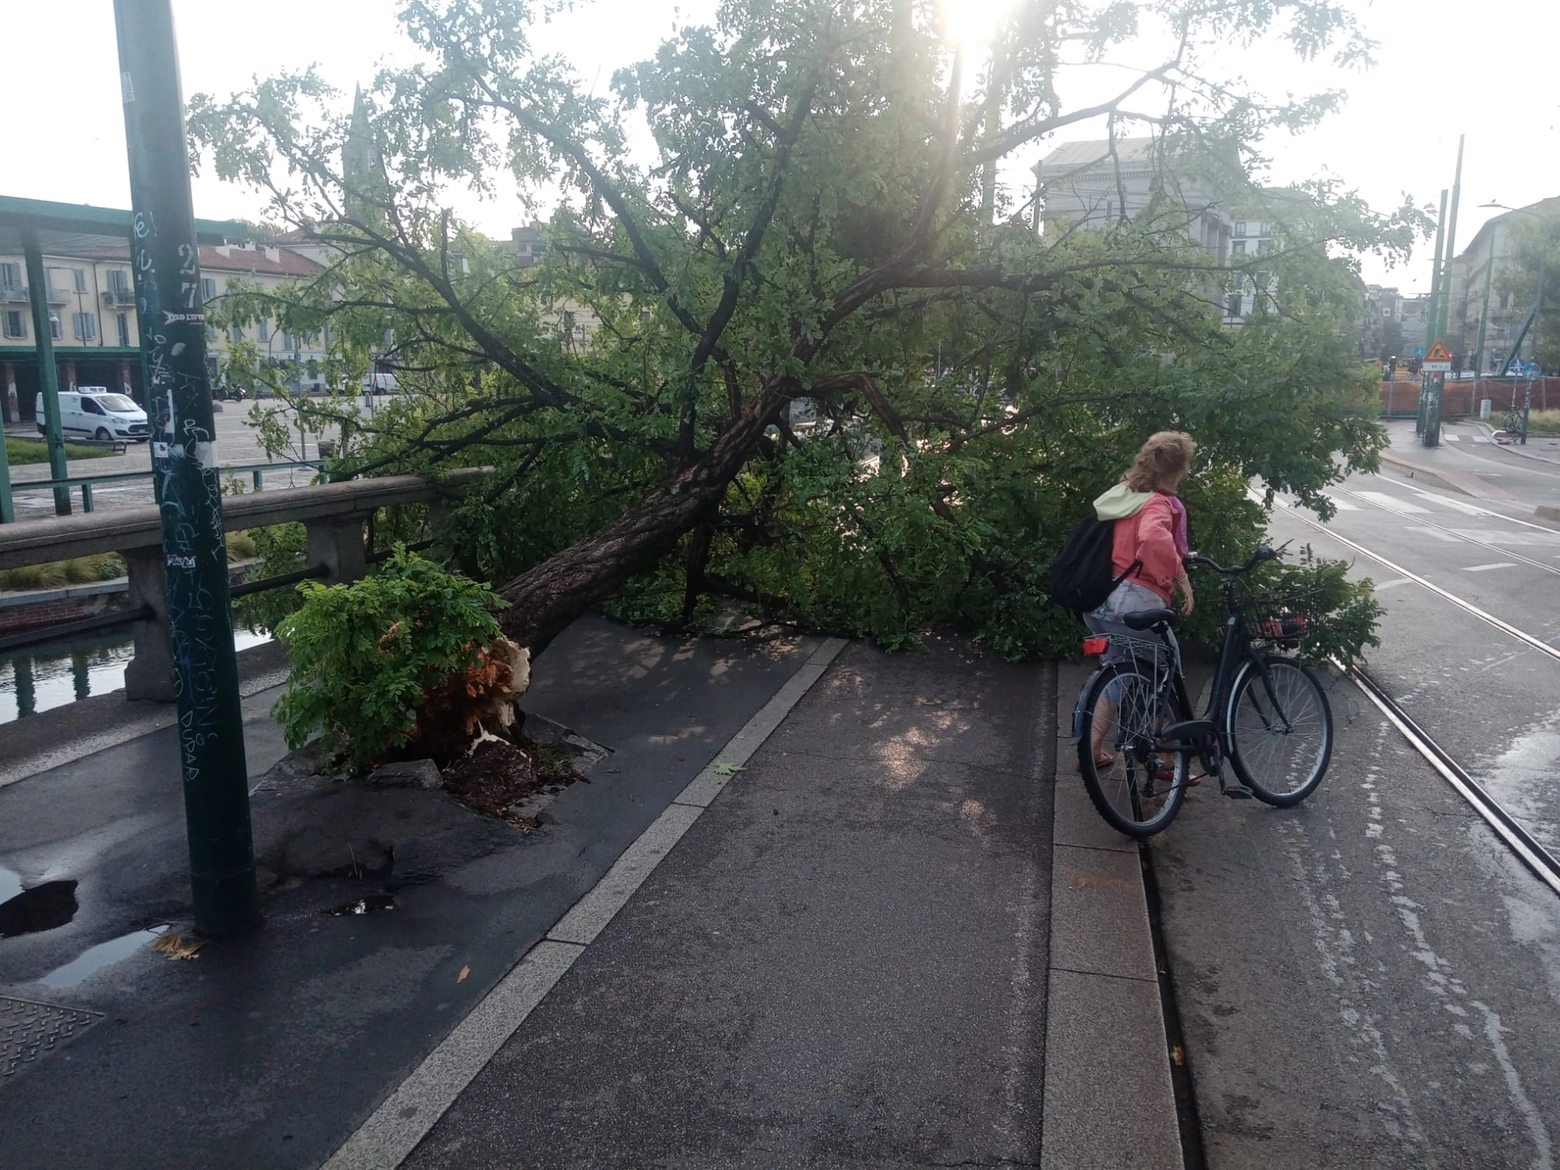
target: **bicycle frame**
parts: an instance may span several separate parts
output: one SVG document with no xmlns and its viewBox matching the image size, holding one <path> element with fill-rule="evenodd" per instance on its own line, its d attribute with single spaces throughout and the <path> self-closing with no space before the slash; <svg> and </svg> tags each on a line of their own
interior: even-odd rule
<svg viewBox="0 0 1560 1170">
<path fill-rule="evenodd" d="M 1256 564 L 1261 554 L 1241 569 L 1212 566 L 1223 574 L 1226 614 L 1220 648 L 1208 702 L 1201 716 L 1197 716 L 1187 688 L 1179 655 L 1171 655 L 1175 668 L 1168 674 L 1180 710 L 1195 716 L 1164 728 L 1162 750 L 1182 754 L 1195 754 L 1203 763 L 1207 772 L 1223 780 L 1222 763 L 1231 750 L 1228 716 L 1229 701 L 1242 666 L 1249 661 L 1260 676 L 1271 707 L 1287 731 L 1291 730 L 1290 720 L 1276 696 L 1265 656 L 1255 651 L 1246 630 L 1236 591 L 1238 577 Z M 1090 690 L 1087 683 L 1080 695 L 1074 718 L 1075 737 L 1082 732 L 1082 696 Z M 1169 647 L 1163 631 L 1156 632 L 1159 640 Z M 1111 668 L 1102 664 L 1095 675 Z"/>
</svg>

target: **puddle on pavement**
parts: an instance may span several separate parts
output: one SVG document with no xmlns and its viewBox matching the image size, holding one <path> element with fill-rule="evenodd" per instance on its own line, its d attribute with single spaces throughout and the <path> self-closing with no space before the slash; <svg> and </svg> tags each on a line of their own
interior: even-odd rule
<svg viewBox="0 0 1560 1170">
<path fill-rule="evenodd" d="M 165 924 L 128 934 L 91 947 L 74 960 L 42 977 L 37 982 L 55 989 L 71 989 L 103 969 L 127 958 L 142 947 L 154 941 L 169 928 Z"/>
<path fill-rule="evenodd" d="M 78 908 L 75 890 L 78 884 L 76 880 L 50 881 L 18 892 L 0 904 L 0 938 L 12 937 L 52 930 L 72 922 Z M 0 871 L 14 879 L 16 886 L 20 887 L 20 879 L 9 871 Z"/>
<path fill-rule="evenodd" d="M 334 916 L 353 916 L 377 913 L 395 909 L 395 900 L 390 894 L 371 894 L 322 911 L 323 914 Z"/>
<path fill-rule="evenodd" d="M 1493 762 L 1474 773 L 1479 782 L 1543 844 L 1550 849 L 1560 848 L 1560 835 L 1552 780 L 1560 758 L 1560 720 L 1552 718 L 1514 740 Z"/>
</svg>

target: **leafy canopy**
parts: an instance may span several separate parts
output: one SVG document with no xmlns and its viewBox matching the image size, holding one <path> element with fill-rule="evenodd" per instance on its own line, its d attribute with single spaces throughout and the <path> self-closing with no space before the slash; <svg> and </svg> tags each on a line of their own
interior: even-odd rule
<svg viewBox="0 0 1560 1170">
<path fill-rule="evenodd" d="M 277 76 L 229 99 L 193 98 L 190 133 L 220 173 L 268 190 L 272 217 L 317 249 L 326 271 L 279 294 L 240 289 L 215 309 L 214 320 L 267 316 L 298 333 L 323 332 L 336 399 L 296 401 L 310 424 L 345 423 L 337 475 L 489 464 L 496 473 L 457 517 L 459 543 L 513 604 L 502 621 L 516 639 L 538 650 L 575 612 L 608 599 L 624 616 L 711 623 L 742 610 L 901 643 L 931 623 L 971 630 L 1009 655 L 1070 649 L 1075 623 L 1042 603 L 1044 568 L 1072 525 L 1154 429 L 1191 429 L 1203 454 L 1188 495 L 1208 552 L 1233 559 L 1260 539 L 1264 513 L 1245 496 L 1253 478 L 1326 514 L 1325 486 L 1375 462 L 1381 430 L 1348 408 L 1368 391 L 1353 337 L 1359 254 L 1407 251 L 1425 218 L 1409 205 L 1382 216 L 1333 183 L 1271 191 L 1257 181 L 1264 135 L 1311 125 L 1338 105 L 1337 93 L 1274 102 L 1204 68 L 1208 45 L 1279 37 L 1303 57 L 1366 63 L 1371 47 L 1347 5 L 1320 0 L 1019 1 L 1010 6 L 981 65 L 950 40 L 938 7 L 915 0 L 727 0 L 710 26 L 687 25 L 600 91 L 529 41 L 546 8 L 519 0 L 405 0 L 399 16 L 422 61 L 378 76 L 350 119 L 313 72 Z M 1147 208 L 1098 230 L 1036 223 L 1037 208 L 1001 189 L 999 168 L 1102 125 L 1111 158 L 1123 134 L 1152 134 L 1155 181 Z M 534 258 L 459 223 L 443 204 L 452 184 L 555 203 Z M 1203 209 L 1186 192 L 1190 176 L 1248 218 L 1272 224 L 1274 250 L 1228 264 L 1193 241 Z M 367 419 L 352 398 L 373 362 L 393 364 L 405 393 Z M 1124 79 L 1103 102 L 1069 103 L 1088 71 Z M 1159 62 L 1135 74 L 1110 58 L 1126 45 L 1163 44 Z M 1222 309 L 1234 290 L 1255 304 L 1242 327 L 1226 328 Z"/>
</svg>

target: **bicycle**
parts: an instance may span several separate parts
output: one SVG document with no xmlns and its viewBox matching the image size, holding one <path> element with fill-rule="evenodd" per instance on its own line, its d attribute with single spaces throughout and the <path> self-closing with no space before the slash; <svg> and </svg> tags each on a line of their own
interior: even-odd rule
<svg viewBox="0 0 1560 1170">
<path fill-rule="evenodd" d="M 1513 409 L 1504 416 L 1502 432 L 1509 436 L 1521 436 L 1523 423 L 1522 414 Z"/>
<path fill-rule="evenodd" d="M 1275 604 L 1267 614 L 1247 613 L 1236 590 L 1243 574 L 1281 554 L 1262 546 L 1244 566 L 1222 566 L 1194 552 L 1184 560 L 1189 569 L 1207 568 L 1223 575 L 1227 614 L 1217 665 L 1205 713 L 1195 719 L 1172 631 L 1178 614 L 1167 608 L 1125 615 L 1120 623 L 1146 636 L 1100 635 L 1083 642 L 1086 655 L 1117 651 L 1113 661 L 1104 661 L 1083 686 L 1074 717 L 1080 768 L 1090 799 L 1105 821 L 1127 836 L 1145 838 L 1168 828 L 1184 800 L 1194 757 L 1207 775 L 1218 779 L 1221 795 L 1239 799 L 1256 798 L 1275 807 L 1292 807 L 1313 793 L 1326 773 L 1333 745 L 1332 715 L 1323 687 L 1294 654 L 1308 627 L 1301 598 Z M 1223 764 L 1228 759 L 1238 783 L 1226 783 Z M 1107 721 L 1096 735 L 1096 719 Z"/>
</svg>

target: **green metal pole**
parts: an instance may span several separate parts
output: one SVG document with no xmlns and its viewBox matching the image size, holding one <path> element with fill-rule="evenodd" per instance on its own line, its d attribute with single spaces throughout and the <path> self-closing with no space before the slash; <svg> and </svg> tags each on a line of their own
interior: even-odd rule
<svg viewBox="0 0 1560 1170">
<path fill-rule="evenodd" d="M 58 395 L 58 377 L 49 318 L 46 277 L 40 245 L 35 232 L 29 227 L 24 230 L 23 242 L 39 369 L 39 382 L 45 413 L 45 432 L 52 480 L 63 482 L 68 476 Z M 72 510 L 68 486 L 61 484 L 53 488 L 57 515 L 70 515 Z"/>
<path fill-rule="evenodd" d="M 133 216 L 132 267 L 136 277 L 141 341 L 146 360 L 154 474 L 160 482 L 169 616 L 177 682 L 181 758 L 196 930 L 207 935 L 231 935 L 256 925 L 259 918 L 241 709 L 233 638 L 220 489 L 183 110 L 170 0 L 114 0 L 128 152 Z"/>
<path fill-rule="evenodd" d="M 0 523 L 14 523 L 16 519 L 7 450 L 3 435 L 0 435 Z"/>
</svg>

